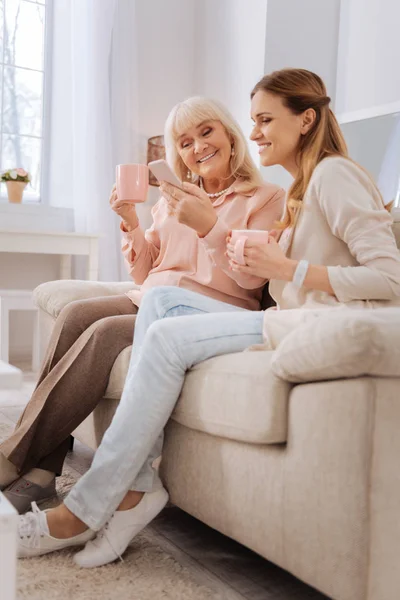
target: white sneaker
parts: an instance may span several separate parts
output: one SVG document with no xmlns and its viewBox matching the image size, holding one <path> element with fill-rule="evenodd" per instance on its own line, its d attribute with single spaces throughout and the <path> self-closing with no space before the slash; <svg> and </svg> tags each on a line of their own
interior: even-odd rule
<svg viewBox="0 0 400 600">
<path fill-rule="evenodd" d="M 150 523 L 165 506 L 169 497 L 167 492 L 163 487 L 155 492 L 145 493 L 142 499 L 137 506 L 131 509 L 123 511 L 116 511 L 108 522 L 99 532 L 96 538 L 86 544 L 85 548 L 74 556 L 74 562 L 79 566 L 85 568 L 91 568 L 100 566 L 114 561 L 119 558 L 122 560 L 121 556 L 125 551 L 129 544 L 136 535 Z"/>
<path fill-rule="evenodd" d="M 49 532 L 46 515 L 46 511 L 40 511 L 35 502 L 32 502 L 32 511 L 25 514 L 19 517 L 18 538 L 18 557 L 21 558 L 37 556 L 53 552 L 54 551 L 73 546 L 83 545 L 95 536 L 95 532 L 89 529 L 83 533 L 73 537 L 64 539 L 60 539 L 52 537 Z"/>
</svg>

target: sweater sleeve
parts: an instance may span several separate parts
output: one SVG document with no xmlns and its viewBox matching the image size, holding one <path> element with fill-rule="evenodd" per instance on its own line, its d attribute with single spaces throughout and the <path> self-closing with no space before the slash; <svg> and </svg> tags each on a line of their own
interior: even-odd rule
<svg viewBox="0 0 400 600">
<path fill-rule="evenodd" d="M 241 287 L 245 289 L 255 289 L 265 286 L 266 280 L 260 277 L 233 272 L 229 268 L 229 259 L 225 256 L 226 248 L 226 239 L 233 226 L 225 222 L 219 217 L 212 230 L 202 240 L 215 265 L 222 270 Z M 260 230 L 269 230 L 274 228 L 276 222 L 281 218 L 284 206 L 285 194 L 284 190 L 274 188 L 273 194 L 268 194 L 265 199 L 250 216 L 248 220 L 247 227 L 242 228 Z"/>
<path fill-rule="evenodd" d="M 348 302 L 354 300 L 391 300 L 400 296 L 400 255 L 392 230 L 392 217 L 383 206 L 380 198 L 367 174 L 359 167 L 346 158 L 327 159 L 326 165 L 321 164 L 321 171 L 315 182 L 317 198 L 332 233 L 346 244 L 359 266 L 328 266 L 328 277 L 336 296 L 340 302 Z"/>
<path fill-rule="evenodd" d="M 130 232 L 124 230 L 121 225 L 121 230 L 123 234 L 121 243 L 122 247 L 122 252 L 124 257 L 128 272 L 136 284 L 140 285 L 144 282 L 160 252 L 160 240 L 154 223 L 145 233 L 139 225 Z"/>
</svg>

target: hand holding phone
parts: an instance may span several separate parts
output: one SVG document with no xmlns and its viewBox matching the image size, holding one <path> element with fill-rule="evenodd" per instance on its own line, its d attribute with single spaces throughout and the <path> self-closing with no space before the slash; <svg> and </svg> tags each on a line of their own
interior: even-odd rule
<svg viewBox="0 0 400 600">
<path fill-rule="evenodd" d="M 164 181 L 173 185 L 181 189 L 182 187 L 182 182 L 178 178 L 173 172 L 166 161 L 163 159 L 159 160 L 153 161 L 148 164 L 149 168 L 157 179 L 160 182 Z"/>
</svg>

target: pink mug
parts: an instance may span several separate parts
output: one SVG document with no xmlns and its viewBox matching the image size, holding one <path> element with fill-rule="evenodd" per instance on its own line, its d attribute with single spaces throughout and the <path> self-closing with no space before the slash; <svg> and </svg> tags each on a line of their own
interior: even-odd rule
<svg viewBox="0 0 400 600">
<path fill-rule="evenodd" d="M 250 240 L 254 244 L 264 245 L 268 243 L 268 239 L 269 233 L 265 230 L 232 230 L 231 241 L 234 246 L 235 259 L 238 264 L 245 265 L 246 263 L 244 253 L 244 249 L 247 241 Z"/>
<path fill-rule="evenodd" d="M 116 184 L 118 200 L 121 200 L 136 203 L 144 202 L 146 200 L 149 184 L 149 170 L 146 164 L 122 164 L 116 166 Z"/>
</svg>

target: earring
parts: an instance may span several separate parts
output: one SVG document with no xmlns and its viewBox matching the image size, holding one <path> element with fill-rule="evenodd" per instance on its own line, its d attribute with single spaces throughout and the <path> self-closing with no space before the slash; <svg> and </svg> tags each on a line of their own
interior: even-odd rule
<svg viewBox="0 0 400 600">
<path fill-rule="evenodd" d="M 189 169 L 187 172 L 187 179 L 190 180 L 192 179 L 192 173 Z"/>
<path fill-rule="evenodd" d="M 234 146 L 232 144 L 231 151 L 231 156 L 234 156 L 235 152 L 234 150 Z"/>
</svg>

